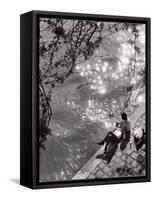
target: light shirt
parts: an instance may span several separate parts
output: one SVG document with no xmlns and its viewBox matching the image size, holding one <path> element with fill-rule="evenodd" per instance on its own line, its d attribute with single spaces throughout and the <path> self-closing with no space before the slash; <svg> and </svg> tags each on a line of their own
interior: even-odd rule
<svg viewBox="0 0 154 200">
<path fill-rule="evenodd" d="M 143 132 L 141 128 L 136 128 L 134 131 L 134 136 L 137 138 L 141 138 L 143 136 Z"/>
<path fill-rule="evenodd" d="M 117 138 L 118 137 L 120 139 L 122 135 L 122 132 L 120 128 L 116 128 L 113 132 L 114 136 L 115 134 Z"/>
<path fill-rule="evenodd" d="M 127 131 L 129 131 L 131 128 L 131 122 L 127 119 L 128 120 L 123 120 L 122 125 L 122 130 Z"/>
</svg>

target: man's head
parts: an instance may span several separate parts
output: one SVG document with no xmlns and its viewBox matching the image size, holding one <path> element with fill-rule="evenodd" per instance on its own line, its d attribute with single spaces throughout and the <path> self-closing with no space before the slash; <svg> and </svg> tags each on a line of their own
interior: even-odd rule
<svg viewBox="0 0 154 200">
<path fill-rule="evenodd" d="M 122 120 L 127 120 L 127 115 L 124 111 L 122 114 L 121 112 L 121 116 Z"/>
</svg>

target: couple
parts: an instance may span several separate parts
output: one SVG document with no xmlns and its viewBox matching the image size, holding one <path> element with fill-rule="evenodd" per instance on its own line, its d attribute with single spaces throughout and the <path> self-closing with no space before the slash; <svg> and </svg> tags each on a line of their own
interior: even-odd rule
<svg viewBox="0 0 154 200">
<path fill-rule="evenodd" d="M 124 111 L 121 115 L 122 122 L 117 122 L 115 127 L 113 131 L 108 132 L 107 136 L 100 142 L 96 144 L 101 145 L 105 145 L 104 153 L 100 155 L 99 155 L 95 158 L 106 160 L 108 164 L 110 162 L 116 151 L 118 147 L 118 146 L 120 142 L 120 148 L 122 152 L 126 147 L 130 140 L 130 136 L 131 132 L 130 131 L 131 127 L 130 122 L 127 117 L 127 115 Z"/>
</svg>

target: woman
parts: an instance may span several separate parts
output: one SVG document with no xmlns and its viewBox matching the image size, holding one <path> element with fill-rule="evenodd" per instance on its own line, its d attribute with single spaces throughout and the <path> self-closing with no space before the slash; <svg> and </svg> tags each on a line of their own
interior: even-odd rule
<svg viewBox="0 0 154 200">
<path fill-rule="evenodd" d="M 137 152 L 138 151 L 140 151 L 138 150 L 142 148 L 142 147 L 146 142 L 146 135 L 144 129 L 140 128 L 136 128 L 134 131 L 133 136 L 135 137 L 133 137 Z"/>
</svg>

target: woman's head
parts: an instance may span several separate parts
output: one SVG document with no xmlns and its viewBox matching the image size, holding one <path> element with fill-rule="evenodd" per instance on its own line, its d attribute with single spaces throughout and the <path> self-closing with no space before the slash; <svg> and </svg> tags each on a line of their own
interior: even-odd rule
<svg viewBox="0 0 154 200">
<path fill-rule="evenodd" d="M 121 128 L 122 126 L 123 125 L 119 122 L 116 122 L 115 127 L 117 128 Z"/>
<path fill-rule="evenodd" d="M 121 112 L 121 116 L 122 120 L 127 120 L 127 115 L 124 111 L 122 114 Z"/>
</svg>

